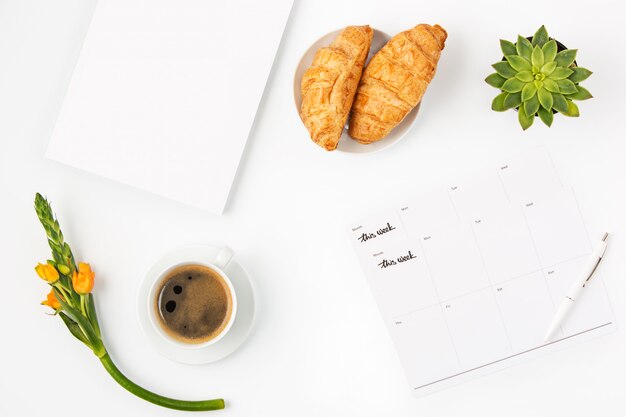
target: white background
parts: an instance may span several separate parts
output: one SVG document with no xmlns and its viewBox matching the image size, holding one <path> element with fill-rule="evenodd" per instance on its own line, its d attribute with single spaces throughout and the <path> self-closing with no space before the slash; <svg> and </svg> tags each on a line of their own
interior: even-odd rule
<svg viewBox="0 0 626 417">
<path fill-rule="evenodd" d="M 50 255 L 31 205 L 36 190 L 49 196 L 78 259 L 91 262 L 97 274 L 96 295 L 104 336 L 114 361 L 135 381 L 162 394 L 195 399 L 223 396 L 229 407 L 216 415 L 243 416 L 479 416 L 625 415 L 626 339 L 621 331 L 420 399 L 413 398 L 389 338 L 345 234 L 346 223 L 469 172 L 494 164 L 501 158 L 538 145 L 548 148 L 565 183 L 574 186 L 593 240 L 607 228 L 614 234 L 602 268 L 619 325 L 626 319 L 626 226 L 624 117 L 625 111 L 623 8 L 619 1 L 505 2 L 325 1 L 301 1 L 295 5 L 224 216 L 218 217 L 45 160 L 43 155 L 95 3 L 91 0 L 0 0 L 0 264 L 2 287 L 0 310 L 0 416 L 177 415 L 132 397 L 113 382 L 90 351 L 72 338 L 59 319 L 48 316 L 39 304 L 48 290 L 31 269 Z M 424 99 L 415 127 L 404 140 L 382 153 L 356 156 L 322 151 L 311 144 L 295 112 L 292 94 L 293 72 L 302 52 L 319 36 L 348 24 L 367 24 L 393 34 L 421 22 L 440 23 L 450 33 L 437 74 Z M 158 356 L 141 332 L 135 317 L 136 289 L 146 270 L 160 254 L 184 243 L 226 243 L 237 251 L 237 259 L 253 274 L 259 305 L 257 323 L 249 340 L 234 354 L 221 362 L 203 366 L 183 366 Z M 522 133 L 513 112 L 499 114 L 488 109 L 496 91 L 482 81 L 499 57 L 498 38 L 514 40 L 518 32 L 528 36 L 542 24 L 568 46 L 579 48 L 578 63 L 596 72 L 585 84 L 596 98 L 580 104 L 581 119 L 556 118 L 551 130 L 539 124 Z"/>
</svg>

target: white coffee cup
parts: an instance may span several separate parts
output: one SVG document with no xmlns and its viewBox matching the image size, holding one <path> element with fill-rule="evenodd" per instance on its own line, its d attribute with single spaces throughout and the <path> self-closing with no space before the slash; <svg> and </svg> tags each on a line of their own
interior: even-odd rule
<svg viewBox="0 0 626 417">
<path fill-rule="evenodd" d="M 226 335 L 231 328 L 235 320 L 237 309 L 237 299 L 235 290 L 231 281 L 224 272 L 224 270 L 233 257 L 234 253 L 229 247 L 223 247 L 211 263 L 201 260 L 190 259 L 182 262 L 175 263 L 163 269 L 160 273 L 156 275 L 150 287 L 146 306 L 149 320 L 156 333 L 160 335 L 165 341 L 178 347 L 188 349 L 199 349 L 216 343 Z M 158 312 L 155 306 L 155 301 L 157 297 L 163 281 L 173 269 L 183 266 L 192 264 L 205 266 L 218 273 L 226 284 L 230 292 L 232 303 L 232 311 L 228 322 L 222 331 L 212 339 L 202 343 L 186 343 L 176 339 L 167 333 L 162 326 L 161 320 L 158 316 Z"/>
</svg>

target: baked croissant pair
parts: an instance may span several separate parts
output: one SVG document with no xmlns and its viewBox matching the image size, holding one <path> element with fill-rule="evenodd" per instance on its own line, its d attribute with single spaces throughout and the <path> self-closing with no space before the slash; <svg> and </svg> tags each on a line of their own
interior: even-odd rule
<svg viewBox="0 0 626 417">
<path fill-rule="evenodd" d="M 350 26 L 344 29 L 331 44 L 318 50 L 311 65 L 304 74 L 301 84 L 302 100 L 300 115 L 314 142 L 329 151 L 336 148 L 349 115 L 350 119 L 348 133 L 353 139 L 365 144 L 377 141 L 387 136 L 420 101 L 436 70 L 438 60 L 447 38 L 447 32 L 438 25 L 433 26 L 421 24 L 395 36 L 379 51 L 372 58 L 363 72 L 363 68 L 368 55 L 373 35 L 372 29 L 368 26 Z"/>
</svg>

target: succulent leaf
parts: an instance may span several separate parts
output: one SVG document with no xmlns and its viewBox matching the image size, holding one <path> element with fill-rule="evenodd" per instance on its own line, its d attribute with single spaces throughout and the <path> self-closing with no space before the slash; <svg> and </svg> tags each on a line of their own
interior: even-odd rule
<svg viewBox="0 0 626 417">
<path fill-rule="evenodd" d="M 523 130 L 527 129 L 533 124 L 534 120 L 534 115 L 528 117 L 524 111 L 518 111 L 518 120 Z"/>
<path fill-rule="evenodd" d="M 542 88 L 537 90 L 537 95 L 539 102 L 543 108 L 550 111 L 552 108 L 553 103 L 553 99 L 552 95 L 549 91 L 544 88 Z"/>
<path fill-rule="evenodd" d="M 492 65 L 492 66 L 497 72 L 499 74 L 505 78 L 509 78 L 514 77 L 517 72 L 512 68 L 508 62 L 504 61 L 500 61 Z"/>
<path fill-rule="evenodd" d="M 549 39 L 548 35 L 547 30 L 543 24 L 537 31 L 534 35 L 532 39 L 532 45 L 535 46 L 543 47 L 545 43 L 547 43 Z"/>
<path fill-rule="evenodd" d="M 510 41 L 501 39 L 500 41 L 500 45 L 502 52 L 504 56 L 509 55 L 513 55 L 517 54 L 516 45 L 511 42 Z"/>
<path fill-rule="evenodd" d="M 515 108 L 519 106 L 522 102 L 521 96 L 521 92 L 516 92 L 518 93 L 512 93 L 507 95 L 504 100 L 504 108 L 508 110 L 509 109 Z"/>
<path fill-rule="evenodd" d="M 526 71 L 521 71 L 516 74 L 515 77 L 521 81 L 528 83 L 532 82 L 534 80 L 534 76 L 530 70 L 524 70 Z"/>
<path fill-rule="evenodd" d="M 520 35 L 518 35 L 517 43 L 515 44 L 518 55 L 529 61 L 531 60 L 531 56 L 533 47 L 530 41 Z"/>
<path fill-rule="evenodd" d="M 549 127 L 550 127 L 553 121 L 553 115 L 552 111 L 545 110 L 544 108 L 540 108 L 537 113 L 540 119 Z"/>
<path fill-rule="evenodd" d="M 561 79 L 563 80 L 558 80 L 556 81 L 559 87 L 561 93 L 565 95 L 572 94 L 576 93 L 578 91 L 576 86 L 573 82 L 568 79 Z"/>
<path fill-rule="evenodd" d="M 502 85 L 501 89 L 506 92 L 511 93 L 515 93 L 520 92 L 525 84 L 525 83 L 521 81 L 514 77 L 509 79 Z"/>
<path fill-rule="evenodd" d="M 575 83 L 577 83 L 583 81 L 589 77 L 592 73 L 591 71 L 585 68 L 581 67 L 575 67 L 571 69 L 573 72 L 568 78 Z"/>
<path fill-rule="evenodd" d="M 491 108 L 495 111 L 501 112 L 507 110 L 504 106 L 504 100 L 508 94 L 509 93 L 503 92 L 498 95 L 493 99 Z"/>
<path fill-rule="evenodd" d="M 524 110 L 526 114 L 527 117 L 533 116 L 538 110 L 540 108 L 540 104 L 536 94 L 529 100 L 524 102 Z"/>
<path fill-rule="evenodd" d="M 528 82 L 523 88 L 521 92 L 521 95 L 522 101 L 526 102 L 527 101 L 531 99 L 536 94 L 537 90 L 536 85 L 532 82 Z"/>
<path fill-rule="evenodd" d="M 497 73 L 493 73 L 486 77 L 485 82 L 494 87 L 500 89 L 506 80 L 506 79 Z"/>
<path fill-rule="evenodd" d="M 569 117 L 579 117 L 580 113 L 579 112 L 578 106 L 570 100 L 567 100 L 568 107 L 568 111 L 564 113 L 563 114 Z"/>
<path fill-rule="evenodd" d="M 523 58 L 517 55 L 509 55 L 504 57 L 506 58 L 506 59 L 514 70 L 519 71 L 529 71 L 531 70 L 531 66 L 530 62 Z"/>
<path fill-rule="evenodd" d="M 560 90 L 556 81 L 549 79 L 544 79 L 543 84 L 544 88 L 549 91 L 555 93 L 560 93 Z"/>
<path fill-rule="evenodd" d="M 574 94 L 568 95 L 568 99 L 569 98 L 573 100 L 584 100 L 589 99 L 593 97 L 589 91 L 585 88 L 579 85 L 576 86 L 576 87 L 578 91 Z"/>
<path fill-rule="evenodd" d="M 557 53 L 555 59 L 559 67 L 568 67 L 572 64 L 576 57 L 577 51 L 576 49 L 567 49 Z"/>
<path fill-rule="evenodd" d="M 539 80 L 535 80 L 534 82 L 534 86 L 535 85 L 537 89 L 539 89 L 543 87 L 543 82 Z"/>
<path fill-rule="evenodd" d="M 532 65 L 535 67 L 540 68 L 543 66 L 544 62 L 544 57 L 542 49 L 539 46 L 535 46 L 532 52 L 531 59 Z"/>
<path fill-rule="evenodd" d="M 553 73 L 557 67 L 557 65 L 555 61 L 551 61 L 544 64 L 541 69 L 541 73 L 545 75 L 547 77 Z"/>
<path fill-rule="evenodd" d="M 554 93 L 552 94 L 553 98 L 553 108 L 561 113 L 565 113 L 568 112 L 568 106 L 567 101 L 563 95 L 561 94 Z"/>
<path fill-rule="evenodd" d="M 548 77 L 553 80 L 561 80 L 567 78 L 575 72 L 571 69 L 557 66 L 557 67 Z"/>
<path fill-rule="evenodd" d="M 557 45 L 555 40 L 550 40 L 543 45 L 542 50 L 544 55 L 544 59 L 546 63 L 554 61 L 555 58 L 557 53 Z"/>
</svg>

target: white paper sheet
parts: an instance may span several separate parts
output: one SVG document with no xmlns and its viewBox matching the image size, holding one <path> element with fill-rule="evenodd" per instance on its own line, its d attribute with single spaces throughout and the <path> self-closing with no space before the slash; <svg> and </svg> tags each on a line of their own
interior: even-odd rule
<svg viewBox="0 0 626 417">
<path fill-rule="evenodd" d="M 349 229 L 349 237 L 365 272 L 415 395 L 421 395 L 504 367 L 614 329 L 614 319 L 599 270 L 554 341 L 544 343 L 543 338 L 553 315 L 592 249 L 573 191 L 563 187 L 545 150 L 538 148 L 470 178 L 466 178 L 352 225 Z"/>
<path fill-rule="evenodd" d="M 48 158 L 218 214 L 222 213 L 292 5 L 292 0 L 214 2 L 201 0 L 99 0 L 46 154 Z"/>
</svg>

